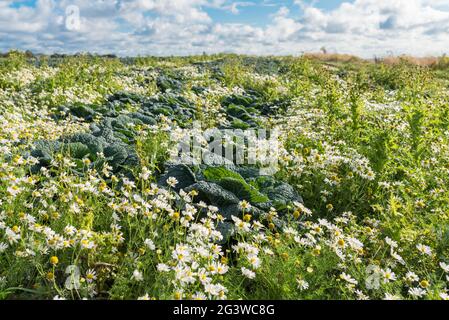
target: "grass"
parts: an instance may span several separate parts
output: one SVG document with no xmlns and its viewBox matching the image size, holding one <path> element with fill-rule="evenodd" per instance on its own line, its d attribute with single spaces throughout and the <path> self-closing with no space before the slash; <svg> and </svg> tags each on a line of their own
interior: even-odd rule
<svg viewBox="0 0 449 320">
<path fill-rule="evenodd" d="M 302 57 L 258 57 L 227 55 L 189 57 L 121 59 L 114 58 L 70 57 L 55 60 L 45 57 L 43 65 L 34 65 L 25 54 L 14 52 L 0 59 L 0 296 L 4 299 L 311 299 L 447 299 L 449 274 L 449 195 L 448 191 L 449 143 L 447 57 L 419 59 L 405 57 L 374 62 L 341 55 L 309 55 Z M 116 171 L 98 154 L 92 155 L 78 143 L 57 151 L 40 171 L 30 169 L 40 161 L 29 154 L 40 140 L 52 141 L 88 130 L 92 122 L 101 124 L 103 113 L 89 120 L 68 114 L 60 116 L 58 106 L 105 105 L 109 95 L 123 90 L 141 96 L 180 96 L 192 102 L 204 128 L 229 125 L 223 101 L 235 95 L 255 95 L 258 106 L 275 105 L 279 101 L 287 107 L 258 118 L 260 128 L 276 126 L 281 130 L 279 168 L 273 179 L 290 185 L 305 201 L 289 203 L 281 210 L 266 208 L 260 215 L 253 214 L 252 207 L 268 200 L 249 179 L 222 167 L 202 167 L 206 180 L 216 182 L 241 195 L 239 207 L 225 226 L 233 230 L 229 241 L 222 241 L 223 219 L 219 209 L 208 203 L 197 203 L 197 191 L 177 191 L 175 182 L 168 188 L 157 183 L 175 145 L 174 138 L 191 123 L 181 123 L 171 114 L 157 116 L 157 125 L 139 125 L 127 130 L 129 146 L 136 152 L 138 165 Z M 160 74 L 180 78 L 185 85 L 178 91 L 162 93 L 155 80 Z M 119 115 L 139 111 L 141 106 L 137 102 L 132 108 L 117 106 Z"/>
</svg>

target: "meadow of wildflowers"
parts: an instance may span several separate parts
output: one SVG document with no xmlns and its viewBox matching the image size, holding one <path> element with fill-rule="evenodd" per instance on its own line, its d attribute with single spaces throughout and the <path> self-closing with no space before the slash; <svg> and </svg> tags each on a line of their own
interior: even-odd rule
<svg viewBox="0 0 449 320">
<path fill-rule="evenodd" d="M 403 63 L 394 66 L 364 62 L 326 64 L 303 57 L 263 58 L 223 55 L 182 58 L 148 58 L 120 59 L 87 56 L 30 58 L 16 51 L 0 59 L 0 299 L 379 299 L 449 299 L 449 107 L 448 77 L 444 73 Z M 259 173 L 260 163 L 244 166 L 227 163 L 220 165 L 174 165 L 169 158 L 178 133 L 193 126 L 194 120 L 200 122 L 202 131 L 211 128 L 280 128 L 277 170 L 270 175 Z"/>
</svg>

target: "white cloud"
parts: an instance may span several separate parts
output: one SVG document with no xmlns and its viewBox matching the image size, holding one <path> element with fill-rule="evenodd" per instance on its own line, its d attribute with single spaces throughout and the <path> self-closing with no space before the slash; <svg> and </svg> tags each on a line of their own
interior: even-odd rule
<svg viewBox="0 0 449 320">
<path fill-rule="evenodd" d="M 240 12 L 240 8 L 238 7 L 246 7 L 253 6 L 256 4 L 253 2 L 233 2 L 228 6 L 224 7 L 226 8 L 234 14 L 239 14 Z"/>
<path fill-rule="evenodd" d="M 293 19 L 289 17 L 290 11 L 287 7 L 281 7 L 276 14 L 273 15 L 273 20 L 272 24 L 268 25 L 265 31 L 266 37 L 270 39 L 275 42 L 278 41 L 284 41 L 286 40 L 302 28 L 302 24 L 299 23 Z"/>
<path fill-rule="evenodd" d="M 445 0 L 359 0 L 344 3 L 334 10 L 328 11 L 315 8 L 316 1 L 295 0 L 295 10 L 286 6 L 284 2 L 265 0 L 259 5 L 277 10 L 262 23 L 255 25 L 214 21 L 208 12 L 208 8 L 221 9 L 236 14 L 237 19 L 243 15 L 241 8 L 256 4 L 248 1 L 203 0 L 38 0 L 36 7 L 24 6 L 13 8 L 10 0 L 2 0 L 0 4 L 0 50 L 18 48 L 50 53 L 54 51 L 61 52 L 94 51 L 103 53 L 110 52 L 125 55 L 152 54 L 189 54 L 193 53 L 231 51 L 241 53 L 264 54 L 297 54 L 304 51 L 316 51 L 324 45 L 331 50 L 367 56 L 386 54 L 389 50 L 397 54 L 408 53 L 420 55 L 444 53 L 449 42 L 449 3 Z M 66 30 L 65 9 L 68 5 L 77 5 L 80 10 L 80 29 L 76 31 Z"/>
<path fill-rule="evenodd" d="M 446 1 L 418 0 L 358 0 L 343 3 L 337 9 L 327 12 L 308 5 L 303 1 L 296 1 L 297 5 L 303 9 L 304 13 L 300 20 L 305 27 L 297 35 L 297 39 L 309 39 L 339 51 L 353 53 L 365 56 L 380 55 L 390 52 L 397 54 L 407 53 L 416 55 L 441 54 L 447 50 L 445 44 L 449 39 L 447 32 L 449 28 L 449 9 Z M 444 35 L 436 35 L 439 33 L 447 33 Z M 431 43 L 431 46 L 424 45 Z"/>
</svg>

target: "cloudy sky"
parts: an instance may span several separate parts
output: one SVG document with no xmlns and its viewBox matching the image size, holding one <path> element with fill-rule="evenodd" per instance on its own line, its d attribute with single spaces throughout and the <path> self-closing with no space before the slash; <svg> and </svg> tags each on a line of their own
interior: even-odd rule
<svg viewBox="0 0 449 320">
<path fill-rule="evenodd" d="M 202 53 L 231 52 L 251 54 L 299 54 L 303 52 L 315 52 L 324 46 L 329 52 L 350 53 L 365 57 L 381 56 L 391 54 L 438 55 L 449 52 L 449 0 L 290 0 L 59 0 L 0 0 L 0 51 L 19 49 L 47 53 L 73 53 L 83 51 L 124 55 L 184 55 Z"/>
</svg>

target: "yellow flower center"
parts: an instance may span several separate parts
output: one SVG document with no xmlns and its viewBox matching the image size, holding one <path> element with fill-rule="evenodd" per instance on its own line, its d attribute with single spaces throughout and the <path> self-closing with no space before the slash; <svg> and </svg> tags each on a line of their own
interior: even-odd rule
<svg viewBox="0 0 449 320">
<path fill-rule="evenodd" d="M 53 255 L 50 259 L 50 263 L 53 265 L 57 265 L 59 261 L 58 257 L 54 256 Z"/>
</svg>

